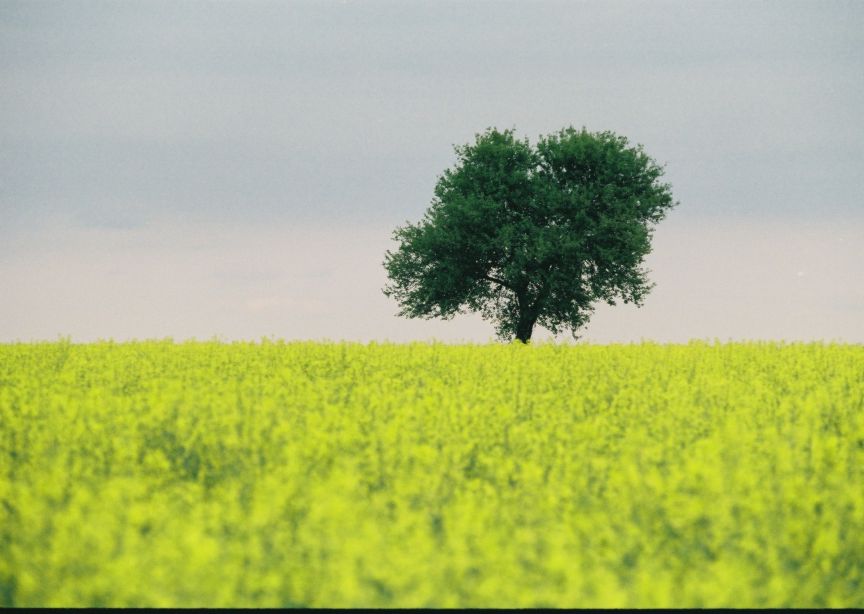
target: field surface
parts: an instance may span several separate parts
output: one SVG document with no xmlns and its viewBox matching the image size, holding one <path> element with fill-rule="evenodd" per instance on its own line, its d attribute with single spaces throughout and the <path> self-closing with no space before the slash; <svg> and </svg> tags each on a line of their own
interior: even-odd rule
<svg viewBox="0 0 864 614">
<path fill-rule="evenodd" d="M 75 344 L 65 342 L 0 345 L 0 606 L 58 606 L 697 607 L 864 606 L 864 346 L 775 343 L 602 346 L 252 343 L 166 342 Z"/>
</svg>

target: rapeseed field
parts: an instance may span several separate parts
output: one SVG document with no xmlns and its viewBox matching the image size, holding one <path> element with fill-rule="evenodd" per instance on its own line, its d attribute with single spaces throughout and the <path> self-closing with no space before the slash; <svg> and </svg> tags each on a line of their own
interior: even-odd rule
<svg viewBox="0 0 864 614">
<path fill-rule="evenodd" d="M 0 344 L 0 606 L 620 607 L 864 607 L 864 346 L 834 344 L 716 343 L 613 345 L 497 345 L 165 342 L 69 343 Z"/>
</svg>

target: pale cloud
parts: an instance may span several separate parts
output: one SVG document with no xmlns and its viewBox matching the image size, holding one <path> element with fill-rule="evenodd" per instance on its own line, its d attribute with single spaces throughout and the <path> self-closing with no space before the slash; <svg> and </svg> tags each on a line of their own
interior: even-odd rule
<svg viewBox="0 0 864 614">
<path fill-rule="evenodd" d="M 649 263 L 656 286 L 643 309 L 599 307 L 584 338 L 597 341 L 708 338 L 864 338 L 862 254 L 864 129 L 859 110 L 864 91 L 864 3 L 596 2 L 124 3 L 6 1 L 0 4 L 0 340 L 51 338 L 64 333 L 79 339 L 175 336 L 254 338 L 264 335 L 296 338 L 489 340 L 493 329 L 474 315 L 443 322 L 396 319 L 396 306 L 379 292 L 385 281 L 381 262 L 394 226 L 420 217 L 430 201 L 437 176 L 454 161 L 452 148 L 488 126 L 513 127 L 530 139 L 570 124 L 626 135 L 662 163 L 680 206 L 659 226 Z"/>
<path fill-rule="evenodd" d="M 92 229 L 72 231 L 60 229 L 19 242 L 14 255 L 0 259 L 0 284 L 6 292 L 0 307 L 0 341 L 53 338 L 67 334 L 78 340 L 174 337 L 254 339 L 264 336 L 299 339 L 488 341 L 494 337 L 493 327 L 475 315 L 458 316 L 452 321 L 409 320 L 395 316 L 398 306 L 380 292 L 387 279 L 382 264 L 384 251 L 393 247 L 389 228 L 381 226 L 277 226 L 238 229 L 200 224 L 192 226 L 163 225 L 131 230 Z M 673 217 L 659 225 L 647 263 L 656 286 L 642 307 L 600 305 L 582 337 L 587 341 L 609 343 L 651 339 L 662 342 L 684 342 L 692 338 L 730 340 L 760 339 L 864 341 L 864 224 L 745 223 L 716 220 L 699 223 Z M 537 339 L 549 339 L 549 334 L 538 330 Z"/>
<path fill-rule="evenodd" d="M 277 312 L 281 315 L 299 314 L 304 315 L 326 315 L 332 311 L 333 305 L 321 299 L 307 298 L 268 296 L 270 297 L 265 297 L 251 298 L 246 301 L 246 306 L 249 311 L 254 314 L 272 311 Z"/>
</svg>

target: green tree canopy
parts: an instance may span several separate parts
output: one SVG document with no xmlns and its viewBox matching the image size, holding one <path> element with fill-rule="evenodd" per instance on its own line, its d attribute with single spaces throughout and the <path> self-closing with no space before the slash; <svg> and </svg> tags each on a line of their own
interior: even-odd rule
<svg viewBox="0 0 864 614">
<path fill-rule="evenodd" d="M 541 138 L 533 148 L 527 140 L 517 140 L 512 130 L 490 129 L 476 136 L 475 143 L 456 147 L 457 163 L 441 175 L 434 190 L 434 199 L 420 222 L 396 228 L 393 239 L 401 243 L 395 252 L 387 251 L 384 264 L 390 279 L 383 292 L 400 303 L 400 316 L 449 319 L 458 313 L 477 312 L 494 323 L 499 337 L 529 341 L 536 323 L 556 334 L 567 329 L 574 335 L 587 323 L 597 301 L 641 304 L 650 287 L 642 261 L 651 248 L 652 225 L 660 221 L 674 205 L 670 185 L 659 182 L 664 169 L 643 152 L 642 146 L 630 147 L 626 138 L 610 132 L 591 133 L 571 127 Z"/>
</svg>

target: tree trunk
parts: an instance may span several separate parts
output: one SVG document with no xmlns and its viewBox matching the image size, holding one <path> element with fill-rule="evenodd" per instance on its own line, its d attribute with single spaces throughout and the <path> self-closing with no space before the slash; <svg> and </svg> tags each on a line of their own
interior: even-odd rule
<svg viewBox="0 0 864 614">
<path fill-rule="evenodd" d="M 530 341 L 536 320 L 536 317 L 523 313 L 520 315 L 516 330 L 516 338 L 523 343 L 527 343 Z"/>
</svg>

